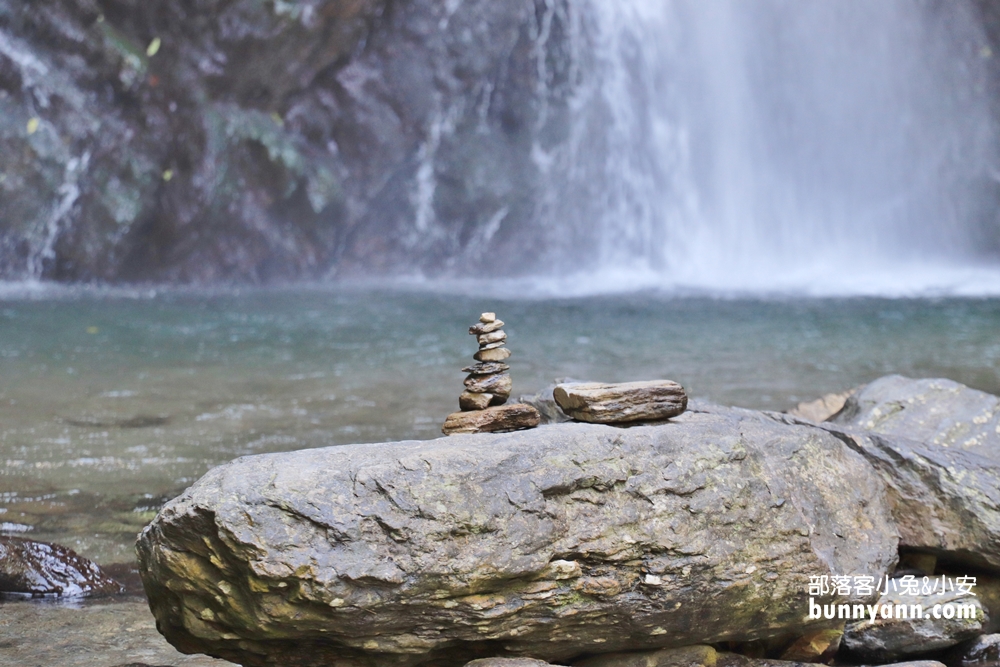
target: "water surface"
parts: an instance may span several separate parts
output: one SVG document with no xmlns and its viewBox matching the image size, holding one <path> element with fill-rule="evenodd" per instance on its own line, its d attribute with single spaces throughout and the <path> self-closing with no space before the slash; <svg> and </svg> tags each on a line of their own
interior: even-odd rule
<svg viewBox="0 0 1000 667">
<path fill-rule="evenodd" d="M 211 294 L 175 291 L 141 294 L 82 291 L 9 295 L 0 302 L 0 519 L 4 533 L 63 543 L 102 563 L 130 561 L 135 534 L 165 500 L 173 497 L 213 466 L 241 455 L 342 444 L 437 437 L 445 416 L 456 408 L 466 365 L 477 346 L 466 330 L 483 310 L 493 310 L 507 323 L 515 395 L 539 391 L 558 377 L 612 381 L 665 378 L 681 381 L 692 396 L 732 405 L 781 410 L 824 393 L 850 388 L 889 373 L 950 378 L 1000 394 L 1000 299 L 723 299 L 642 294 L 572 298 L 506 299 L 392 289 L 295 289 Z"/>
</svg>

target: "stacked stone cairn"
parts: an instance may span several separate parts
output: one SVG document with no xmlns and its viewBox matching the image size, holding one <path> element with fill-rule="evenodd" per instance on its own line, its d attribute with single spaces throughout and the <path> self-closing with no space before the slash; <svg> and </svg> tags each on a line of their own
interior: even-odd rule
<svg viewBox="0 0 1000 667">
<path fill-rule="evenodd" d="M 469 374 L 464 381 L 466 389 L 461 395 L 459 401 L 460 411 L 448 416 L 442 429 L 445 434 L 473 433 L 511 431 L 536 427 L 540 421 L 540 415 L 534 407 L 524 404 L 504 405 L 511 394 L 512 380 L 508 373 L 509 367 L 504 361 L 512 355 L 505 343 L 507 336 L 503 330 L 504 322 L 496 318 L 495 312 L 480 315 L 480 321 L 469 329 L 469 334 L 477 337 L 480 349 L 472 357 L 478 362 L 461 370 Z"/>
</svg>

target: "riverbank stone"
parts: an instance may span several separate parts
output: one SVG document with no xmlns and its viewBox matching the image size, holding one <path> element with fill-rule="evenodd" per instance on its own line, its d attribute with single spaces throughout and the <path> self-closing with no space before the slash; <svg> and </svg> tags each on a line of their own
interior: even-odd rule
<svg viewBox="0 0 1000 667">
<path fill-rule="evenodd" d="M 831 624 L 808 621 L 808 587 L 812 576 L 838 574 L 885 575 L 896 563 L 896 537 L 880 479 L 862 457 L 829 432 L 811 425 L 783 424 L 758 412 L 722 409 L 681 415 L 672 423 L 622 428 L 570 422 L 499 435 L 457 435 L 433 441 L 354 445 L 245 457 L 214 469 L 162 510 L 138 540 L 139 567 L 159 629 L 180 650 L 203 652 L 251 667 L 280 664 L 290 667 L 408 667 L 434 662 L 457 664 L 480 657 L 530 657 L 560 664 L 587 654 L 664 648 L 805 633 Z M 825 602 L 870 602 L 854 593 Z"/>
</svg>

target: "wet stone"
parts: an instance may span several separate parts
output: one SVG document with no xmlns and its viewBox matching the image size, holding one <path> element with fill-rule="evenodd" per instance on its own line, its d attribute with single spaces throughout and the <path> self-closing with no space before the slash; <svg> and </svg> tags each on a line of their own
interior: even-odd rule
<svg viewBox="0 0 1000 667">
<path fill-rule="evenodd" d="M 945 660 L 951 667 L 983 667 L 1000 665 L 1000 634 L 985 634 L 958 646 L 949 653 Z"/>
<path fill-rule="evenodd" d="M 0 536 L 0 595 L 80 597 L 119 594 L 124 588 L 100 569 L 95 563 L 60 545 L 33 541 L 19 538 Z"/>
<path fill-rule="evenodd" d="M 891 662 L 951 647 L 980 634 L 985 616 L 981 605 L 977 597 L 964 595 L 960 590 L 928 595 L 907 595 L 894 590 L 880 597 L 876 604 L 880 610 L 883 606 L 895 609 L 898 605 L 908 609 L 917 604 L 924 610 L 952 606 L 956 611 L 954 618 L 935 618 L 929 613 L 911 618 L 901 618 L 892 613 L 887 619 L 880 615 L 873 621 L 869 619 L 851 622 L 845 628 L 841 646 L 851 657 L 865 661 Z M 959 612 L 956 608 L 968 606 L 970 613 Z"/>
</svg>

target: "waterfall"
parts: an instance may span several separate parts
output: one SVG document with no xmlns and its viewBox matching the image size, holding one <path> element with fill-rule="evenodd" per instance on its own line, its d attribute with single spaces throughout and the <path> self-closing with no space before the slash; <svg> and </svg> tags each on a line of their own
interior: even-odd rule
<svg viewBox="0 0 1000 667">
<path fill-rule="evenodd" d="M 987 68 L 993 55 L 969 4 L 905 0 L 848 3 L 818 0 L 591 0 L 578 35 L 590 48 L 579 50 L 585 72 L 577 89 L 568 141 L 557 147 L 535 147 L 549 194 L 540 205 L 540 219 L 555 225 L 564 241 L 555 264 L 568 271 L 586 262 L 588 274 L 606 286 L 608 280 L 663 287 L 877 293 L 909 290 L 996 291 L 1000 281 L 983 248 L 985 235 L 1000 236 L 996 213 L 997 136 L 991 115 Z"/>
</svg>

